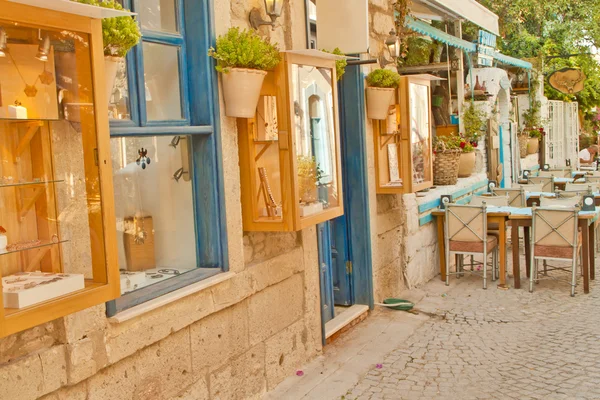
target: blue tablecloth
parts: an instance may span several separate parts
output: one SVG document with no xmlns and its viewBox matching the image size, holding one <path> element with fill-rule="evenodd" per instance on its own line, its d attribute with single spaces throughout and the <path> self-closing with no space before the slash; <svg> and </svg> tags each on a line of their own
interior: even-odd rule
<svg viewBox="0 0 600 400">
<path fill-rule="evenodd" d="M 508 213 L 512 215 L 516 215 L 531 216 L 532 214 L 532 207 L 522 207 L 502 206 L 498 207 L 492 206 L 487 206 L 487 212 L 504 212 Z M 580 211 L 579 214 L 582 215 L 596 215 L 596 219 L 600 211 L 600 207 L 596 207 L 596 211 Z"/>
</svg>

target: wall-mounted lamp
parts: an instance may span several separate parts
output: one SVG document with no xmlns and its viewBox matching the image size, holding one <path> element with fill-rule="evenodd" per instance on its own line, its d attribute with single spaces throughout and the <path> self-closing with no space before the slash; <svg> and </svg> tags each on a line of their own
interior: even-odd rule
<svg viewBox="0 0 600 400">
<path fill-rule="evenodd" d="M 395 31 L 391 30 L 388 37 L 386 38 L 385 43 L 386 46 L 392 59 L 388 61 L 385 57 L 385 53 L 381 55 L 379 61 L 380 67 L 383 68 L 389 64 L 396 64 L 398 59 L 400 55 L 400 42 L 398 37 Z"/>
<path fill-rule="evenodd" d="M 7 46 L 7 37 L 6 32 L 4 28 L 0 27 L 0 57 L 4 57 L 6 56 Z"/>
<path fill-rule="evenodd" d="M 266 13 L 270 16 L 271 21 L 264 20 L 259 9 L 255 7 L 251 11 L 249 15 L 250 26 L 251 25 L 253 29 L 258 30 L 259 27 L 263 25 L 270 25 L 274 30 L 276 19 L 281 16 L 283 5 L 284 0 L 264 0 Z"/>
<path fill-rule="evenodd" d="M 47 34 L 38 48 L 38 51 L 35 58 L 39 60 L 44 62 L 48 61 L 48 56 L 50 49 L 50 39 L 48 35 Z"/>
</svg>

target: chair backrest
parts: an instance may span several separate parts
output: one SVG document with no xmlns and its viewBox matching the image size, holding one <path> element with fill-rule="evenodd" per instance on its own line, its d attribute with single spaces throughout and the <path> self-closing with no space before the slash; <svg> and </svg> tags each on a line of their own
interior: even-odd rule
<svg viewBox="0 0 600 400">
<path fill-rule="evenodd" d="M 528 192 L 552 192 L 549 190 L 544 190 L 544 185 L 542 184 L 523 184 L 519 186 L 525 191 Z"/>
<path fill-rule="evenodd" d="M 553 178 L 551 177 L 529 177 L 528 180 L 528 184 L 541 184 L 542 186 L 542 192 L 552 192 L 554 191 Z"/>
<path fill-rule="evenodd" d="M 469 204 L 475 206 L 482 206 L 485 201 L 487 206 L 493 206 L 500 207 L 509 205 L 508 197 L 500 195 L 493 196 L 489 196 L 473 195 Z M 493 193 L 497 194 L 496 192 Z"/>
<path fill-rule="evenodd" d="M 545 172 L 551 172 L 552 175 L 556 177 L 571 178 L 572 176 L 572 169 L 568 168 L 562 168 L 558 169 L 551 169 Z M 541 174 L 544 171 L 540 171 L 540 174 L 539 176 L 543 176 Z"/>
<path fill-rule="evenodd" d="M 596 184 L 600 184 L 600 175 L 596 176 L 586 176 L 585 179 L 586 183 Z"/>
<path fill-rule="evenodd" d="M 540 197 L 540 207 L 553 208 L 561 207 L 564 208 L 573 208 L 580 205 L 582 197 L 576 195 L 569 197 L 560 197 L 556 198 L 548 197 Z"/>
<path fill-rule="evenodd" d="M 446 233 L 445 238 L 448 245 L 448 241 L 455 241 L 481 243 L 487 241 L 487 213 L 485 205 L 479 206 L 447 204 L 445 211 L 445 225 Z"/>
<path fill-rule="evenodd" d="M 570 208 L 560 209 L 558 208 L 532 207 L 532 244 L 534 247 L 534 254 L 543 253 L 550 255 L 553 253 L 547 249 L 550 247 L 573 248 L 573 253 L 567 252 L 558 253 L 554 258 L 570 258 L 577 255 L 575 252 L 578 245 L 577 241 L 578 235 L 578 208 Z M 543 246 L 545 251 L 537 246 Z"/>
<path fill-rule="evenodd" d="M 589 182 L 591 183 L 585 182 L 587 183 L 566 183 L 565 187 L 565 191 L 577 191 L 598 192 L 599 188 L 598 189 L 599 184 Z"/>
<path fill-rule="evenodd" d="M 600 171 L 590 171 L 586 173 L 588 174 L 586 175 L 593 177 L 599 177 L 600 179 Z"/>
<path fill-rule="evenodd" d="M 564 175 L 562 171 L 545 171 L 541 170 L 543 171 L 539 171 L 538 177 L 563 177 L 563 175 Z"/>
<path fill-rule="evenodd" d="M 581 190 L 568 191 L 564 190 L 566 191 L 556 191 L 557 197 L 559 198 L 563 198 L 582 197 L 587 194 L 589 194 L 588 190 L 579 191 Z"/>
<path fill-rule="evenodd" d="M 514 207 L 525 207 L 525 196 L 524 191 L 520 188 L 513 188 L 509 189 L 494 189 L 493 192 L 497 197 L 507 197 L 508 205 Z"/>
</svg>

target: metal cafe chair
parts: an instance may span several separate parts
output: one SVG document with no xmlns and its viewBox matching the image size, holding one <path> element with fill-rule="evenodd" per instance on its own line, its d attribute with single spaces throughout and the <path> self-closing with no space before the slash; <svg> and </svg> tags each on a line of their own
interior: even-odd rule
<svg viewBox="0 0 600 400">
<path fill-rule="evenodd" d="M 534 284 L 540 281 L 538 264 L 540 260 L 547 260 L 570 261 L 571 269 L 553 266 L 545 266 L 545 272 L 557 270 L 568 271 L 571 275 L 570 283 L 571 287 L 571 296 L 575 295 L 577 264 L 578 253 L 581 258 L 581 236 L 578 229 L 578 207 L 563 208 L 547 207 L 534 207 L 532 209 L 532 236 L 531 241 L 530 292 L 533 292 Z"/>
<path fill-rule="evenodd" d="M 492 271 L 494 276 L 498 263 L 498 241 L 497 237 L 487 234 L 487 207 L 485 202 L 480 206 L 448 204 L 445 209 L 445 223 L 444 227 L 445 231 L 446 271 L 446 285 L 449 286 L 449 275 L 463 276 L 464 272 L 463 266 L 464 260 L 464 255 L 483 255 L 483 288 L 487 290 L 487 257 L 489 252 L 492 252 Z M 450 273 L 450 256 L 452 252 L 458 255 L 456 269 L 456 273 Z M 472 270 L 471 273 L 478 274 Z"/>
<path fill-rule="evenodd" d="M 542 170 L 538 172 L 538 177 L 563 177 L 564 174 L 560 171 L 552 171 L 550 170 L 546 171 Z"/>
<path fill-rule="evenodd" d="M 557 208 L 555 207 L 572 208 L 578 206 L 581 204 L 582 197 L 579 195 L 572 195 L 574 196 L 557 197 L 554 198 L 550 197 L 540 197 L 540 207 L 548 207 Z M 559 196 L 562 194 L 559 191 Z"/>
<path fill-rule="evenodd" d="M 527 178 L 528 184 L 541 184 L 542 188 L 541 192 L 554 192 L 554 184 L 553 177 L 543 177 L 539 176 L 537 177 L 529 177 Z"/>
<path fill-rule="evenodd" d="M 597 192 L 600 190 L 599 188 L 599 184 L 595 183 L 587 182 L 587 181 L 584 183 L 566 183 L 565 187 L 565 191 L 586 191 L 591 194 L 592 193 Z"/>
<path fill-rule="evenodd" d="M 484 202 L 488 206 L 495 206 L 499 207 L 504 206 L 508 206 L 509 204 L 507 196 L 498 195 L 492 196 L 473 195 L 470 200 L 469 205 L 478 206 L 482 206 Z"/>
<path fill-rule="evenodd" d="M 522 188 L 511 188 L 509 189 L 493 189 L 492 193 L 499 197 L 506 197 L 508 202 L 508 206 L 515 207 L 525 207 L 526 203 L 525 198 L 525 190 Z"/>
<path fill-rule="evenodd" d="M 527 184 L 521 184 L 520 187 L 523 188 L 524 191 L 531 192 L 547 192 L 547 190 L 544 190 L 545 188 L 543 184 L 536 184 L 531 183 Z"/>
</svg>

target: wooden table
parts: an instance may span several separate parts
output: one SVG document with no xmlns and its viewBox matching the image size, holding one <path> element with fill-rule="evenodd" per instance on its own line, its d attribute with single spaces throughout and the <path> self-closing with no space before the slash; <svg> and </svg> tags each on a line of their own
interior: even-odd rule
<svg viewBox="0 0 600 400">
<path fill-rule="evenodd" d="M 595 253 L 594 249 L 595 235 L 595 229 L 597 222 L 597 218 L 600 208 L 596 206 L 596 212 L 580 212 L 578 220 L 579 226 L 582 232 L 583 271 L 584 287 L 584 293 L 589 293 L 589 279 L 595 279 Z M 512 255 L 513 263 L 514 286 L 517 290 L 521 287 L 520 278 L 519 230 L 519 226 L 524 228 L 524 240 L 526 264 L 526 274 L 529 278 L 530 272 L 530 260 L 531 255 L 530 240 L 530 229 L 532 221 L 532 216 L 523 214 L 511 214 L 509 217 L 511 228 Z"/>
<path fill-rule="evenodd" d="M 497 223 L 499 227 L 499 236 L 498 243 L 500 256 L 499 257 L 499 288 L 507 288 L 506 283 L 506 224 L 510 214 L 509 212 L 499 212 L 493 211 L 493 208 L 488 208 L 487 213 L 487 217 L 488 225 L 492 223 Z M 440 256 L 440 273 L 442 281 L 445 281 L 446 277 L 446 273 L 444 231 L 444 226 L 445 212 L 442 210 L 436 210 L 431 213 L 436 217 L 437 222 L 438 244 Z"/>
</svg>

